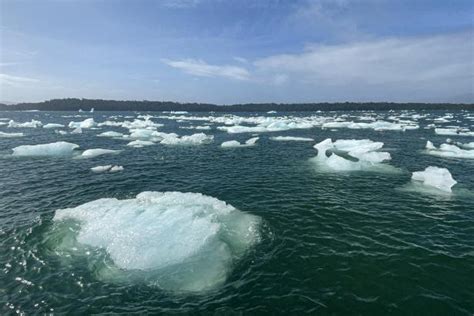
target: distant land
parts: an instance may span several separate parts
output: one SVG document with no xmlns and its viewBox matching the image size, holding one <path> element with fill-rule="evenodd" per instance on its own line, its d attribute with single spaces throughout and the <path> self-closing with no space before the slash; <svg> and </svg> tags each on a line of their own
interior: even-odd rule
<svg viewBox="0 0 474 316">
<path fill-rule="evenodd" d="M 225 105 L 221 105 L 202 103 L 183 103 L 167 101 L 128 101 L 112 100 L 67 98 L 68 99 L 55 99 L 41 102 L 31 103 L 6 104 L 0 103 L 0 110 L 30 110 L 53 111 L 76 111 L 80 110 L 88 111 L 93 108 L 97 111 L 178 111 L 201 112 L 213 111 L 218 112 L 256 112 L 279 111 L 318 111 L 361 110 L 474 110 L 474 103 L 403 103 L 381 102 L 351 102 L 329 103 L 254 103 Z"/>
</svg>

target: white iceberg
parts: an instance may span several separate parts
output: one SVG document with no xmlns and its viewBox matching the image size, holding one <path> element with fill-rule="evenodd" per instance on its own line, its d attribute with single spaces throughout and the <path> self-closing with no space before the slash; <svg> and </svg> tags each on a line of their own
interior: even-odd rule
<svg viewBox="0 0 474 316">
<path fill-rule="evenodd" d="M 107 149 L 98 148 L 94 149 L 90 149 L 86 150 L 82 153 L 80 157 L 85 158 L 92 158 L 103 155 L 108 154 L 116 154 L 122 152 L 119 150 L 115 150 Z"/>
<path fill-rule="evenodd" d="M 112 167 L 112 165 L 102 165 L 104 166 L 100 166 L 92 167 L 91 170 L 92 172 L 99 173 L 109 171 Z"/>
<path fill-rule="evenodd" d="M 442 191 L 447 192 L 452 192 L 452 187 L 458 182 L 453 179 L 451 174 L 448 169 L 430 166 L 423 171 L 413 172 L 412 177 L 412 181 L 422 182 L 426 186 L 433 187 Z"/>
<path fill-rule="evenodd" d="M 79 122 L 77 122 L 71 121 L 68 126 L 70 128 L 75 129 L 79 128 L 84 129 L 92 128 L 96 126 L 97 125 L 93 118 L 88 118 L 83 121 Z"/>
<path fill-rule="evenodd" d="M 213 141 L 214 137 L 213 135 L 207 135 L 203 133 L 198 133 L 196 134 L 179 137 L 165 137 L 161 142 L 161 144 L 172 145 L 198 145 L 211 143 Z"/>
<path fill-rule="evenodd" d="M 22 123 L 16 122 L 14 120 L 10 120 L 8 124 L 8 127 L 11 128 L 37 128 L 42 126 L 42 123 L 39 121 L 32 119 L 30 122 L 26 122 Z"/>
<path fill-rule="evenodd" d="M 22 133 L 10 133 L 0 132 L 0 138 L 9 138 L 22 137 L 25 135 Z"/>
<path fill-rule="evenodd" d="M 127 146 L 133 147 L 136 148 L 140 148 L 146 146 L 154 145 L 155 143 L 151 141 L 137 140 L 135 140 L 128 143 L 127 142 Z"/>
<path fill-rule="evenodd" d="M 430 155 L 449 158 L 473 159 L 474 159 L 474 149 L 470 150 L 462 149 L 457 146 L 453 144 L 441 144 L 439 148 L 436 148 L 432 142 L 427 141 L 425 148 L 426 148 L 426 153 Z"/>
<path fill-rule="evenodd" d="M 24 145 L 13 148 L 13 156 L 68 156 L 73 154 L 74 149 L 78 148 L 79 145 L 72 143 L 62 141 L 58 142 L 45 144 L 29 145 Z"/>
<path fill-rule="evenodd" d="M 113 166 L 110 170 L 111 173 L 119 172 L 124 170 L 124 167 L 122 166 L 117 165 Z"/>
<path fill-rule="evenodd" d="M 45 125 L 42 127 L 46 129 L 63 128 L 64 126 L 63 124 L 53 123 L 49 123 Z"/>
<path fill-rule="evenodd" d="M 94 275 L 103 281 L 114 282 L 145 282 L 169 291 L 184 292 L 200 292 L 215 288 L 223 284 L 235 265 L 260 239 L 260 218 L 240 211 L 232 206 L 215 198 L 196 193 L 166 192 L 144 192 L 130 199 L 103 198 L 71 208 L 57 210 L 53 219 L 56 224 L 52 232 L 51 245 L 62 258 L 78 256 L 98 263 L 89 265 Z M 107 261 L 94 259 L 100 253 L 91 249 L 97 249 L 108 254 Z"/>
<path fill-rule="evenodd" d="M 391 159 L 390 153 L 377 151 L 383 147 L 383 142 L 374 142 L 368 139 L 358 140 L 338 140 L 334 142 L 329 138 L 313 146 L 318 152 L 317 156 L 310 160 L 325 168 L 334 171 L 376 170 L 382 167 L 388 168 L 389 166 L 381 163 Z M 342 157 L 343 153 L 346 157 Z M 327 154 L 329 151 L 329 157 Z"/>
<path fill-rule="evenodd" d="M 315 140 L 312 138 L 301 137 L 285 136 L 277 136 L 275 137 L 270 137 L 271 140 L 278 141 L 302 141 L 311 142 Z"/>
<path fill-rule="evenodd" d="M 104 132 L 97 135 L 99 137 L 113 137 L 111 138 L 118 137 L 123 137 L 123 133 L 112 131 L 106 131 L 108 132 Z"/>
<path fill-rule="evenodd" d="M 249 139 L 243 144 L 235 140 L 227 141 L 222 143 L 221 146 L 221 147 L 228 148 L 234 147 L 232 148 L 239 147 L 247 147 L 254 146 L 258 140 L 260 138 L 258 137 L 254 137 Z"/>
</svg>

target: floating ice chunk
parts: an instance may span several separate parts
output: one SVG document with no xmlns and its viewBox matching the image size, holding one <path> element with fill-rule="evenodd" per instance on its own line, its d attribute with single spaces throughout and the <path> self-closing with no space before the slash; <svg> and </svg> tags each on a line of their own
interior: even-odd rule
<svg viewBox="0 0 474 316">
<path fill-rule="evenodd" d="M 256 143 L 259 139 L 259 137 L 255 137 L 248 139 L 245 143 L 245 145 L 250 146 L 252 146 L 256 144 Z"/>
<path fill-rule="evenodd" d="M 112 173 L 119 172 L 124 170 L 124 168 L 125 167 L 116 165 L 114 166 L 110 169 L 111 174 Z"/>
<path fill-rule="evenodd" d="M 112 165 L 102 165 L 104 166 L 100 166 L 92 167 L 91 170 L 92 172 L 99 173 L 109 171 L 112 167 Z"/>
<path fill-rule="evenodd" d="M 235 140 L 230 140 L 232 141 L 226 141 L 221 144 L 221 147 L 239 147 L 244 146 L 241 143 Z"/>
<path fill-rule="evenodd" d="M 15 120 L 10 120 L 8 124 L 8 127 L 13 128 L 37 128 L 42 126 L 42 123 L 39 121 L 33 119 L 29 122 L 20 123 L 13 121 Z"/>
<path fill-rule="evenodd" d="M 314 148 L 318 150 L 318 155 L 311 160 L 322 166 L 335 171 L 342 171 L 363 170 L 372 169 L 383 166 L 381 163 L 392 158 L 388 152 L 382 152 L 376 151 L 382 148 L 383 143 L 379 142 L 374 142 L 368 139 L 360 140 L 338 140 L 334 142 L 329 138 L 315 145 Z M 334 152 L 343 152 L 348 155 L 347 159 Z M 328 158 L 327 154 L 328 150 L 332 152 Z"/>
<path fill-rule="evenodd" d="M 82 128 L 78 127 L 79 128 L 75 128 L 73 131 L 69 132 L 72 134 L 82 134 Z"/>
<path fill-rule="evenodd" d="M 29 145 L 24 145 L 13 148 L 13 155 L 16 156 L 67 156 L 73 154 L 73 150 L 79 147 L 79 145 L 67 142 L 60 141 L 60 142 L 51 143 L 47 144 Z"/>
<path fill-rule="evenodd" d="M 235 140 L 227 141 L 222 143 L 221 146 L 222 147 L 226 148 L 237 147 L 247 147 L 254 146 L 258 140 L 260 138 L 258 137 L 254 137 L 249 139 L 243 144 Z"/>
<path fill-rule="evenodd" d="M 91 158 L 107 154 L 115 154 L 120 153 L 120 150 L 116 150 L 106 149 L 96 148 L 98 149 L 89 149 L 84 151 L 81 156 L 83 158 Z"/>
<path fill-rule="evenodd" d="M 122 137 L 123 135 L 123 133 L 112 131 L 106 131 L 108 132 L 104 132 L 97 135 L 97 136 L 102 137 Z"/>
<path fill-rule="evenodd" d="M 426 148 L 426 153 L 430 155 L 442 157 L 453 158 L 474 159 L 474 150 L 461 149 L 457 146 L 453 144 L 443 144 L 438 148 L 435 147 L 431 141 L 427 141 L 425 148 Z"/>
<path fill-rule="evenodd" d="M 77 122 L 71 121 L 68 126 L 71 128 L 78 129 L 76 128 L 86 129 L 94 127 L 97 125 L 93 118 L 88 118 L 81 122 Z"/>
<path fill-rule="evenodd" d="M 135 140 L 130 142 L 126 145 L 131 147 L 140 148 L 146 146 L 154 145 L 155 143 L 151 141 Z"/>
<path fill-rule="evenodd" d="M 0 132 L 0 138 L 9 138 L 22 137 L 25 135 L 22 133 L 10 133 Z"/>
<path fill-rule="evenodd" d="M 65 126 L 62 124 L 53 123 L 49 123 L 43 126 L 43 128 L 49 129 L 58 128 L 62 128 Z"/>
<path fill-rule="evenodd" d="M 271 140 L 278 141 L 306 141 L 310 142 L 315 140 L 311 138 L 300 137 L 284 136 L 277 136 L 275 137 L 270 137 Z"/>
<path fill-rule="evenodd" d="M 421 182 L 427 186 L 433 187 L 445 192 L 452 192 L 451 188 L 458 182 L 453 179 L 451 174 L 448 169 L 430 166 L 423 171 L 413 172 L 412 176 L 412 180 Z"/>
<path fill-rule="evenodd" d="M 214 137 L 213 135 L 207 135 L 203 133 L 199 133 L 191 135 L 190 135 L 179 137 L 181 138 L 175 137 L 165 137 L 161 142 L 161 144 L 172 145 L 198 145 L 211 143 L 213 141 Z"/>
<path fill-rule="evenodd" d="M 58 237 L 50 239 L 58 253 L 64 252 L 83 257 L 89 260 L 94 260 L 94 256 L 99 255 L 97 251 L 90 252 L 90 256 L 84 255 L 92 246 L 108 253 L 109 262 L 101 264 L 102 260 L 95 260 L 100 265 L 89 265 L 97 277 L 104 281 L 113 282 L 145 282 L 169 291 L 186 292 L 198 292 L 212 289 L 223 284 L 233 267 L 259 239 L 260 218 L 240 211 L 228 204 L 215 198 L 196 193 L 166 192 L 144 192 L 131 199 L 119 200 L 112 198 L 105 198 L 86 203 L 73 208 L 57 210 L 53 219 L 56 224 L 51 233 Z M 73 226 L 78 228 L 69 229 Z"/>
</svg>

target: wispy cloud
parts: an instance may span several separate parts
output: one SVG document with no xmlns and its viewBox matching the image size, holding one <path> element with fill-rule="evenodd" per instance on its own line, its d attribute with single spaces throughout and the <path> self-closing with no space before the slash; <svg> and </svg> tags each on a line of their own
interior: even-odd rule
<svg viewBox="0 0 474 316">
<path fill-rule="evenodd" d="M 15 76 L 2 73 L 0 73 L 0 86 L 6 85 L 8 86 L 12 86 L 16 87 L 21 86 L 28 84 L 34 83 L 38 83 L 40 81 L 37 79 L 27 77 Z"/>
<path fill-rule="evenodd" d="M 323 45 L 309 46 L 306 52 L 298 54 L 284 54 L 271 56 L 255 61 L 254 65 L 262 72 L 276 72 L 316 85 L 345 85 L 354 83 L 358 85 L 411 84 L 423 82 L 432 83 L 439 83 L 447 80 L 460 79 L 465 80 L 469 77 L 472 82 L 474 68 L 473 49 L 471 39 L 472 34 L 465 33 L 456 35 L 419 38 L 401 38 L 383 39 L 337 45 Z"/>
<path fill-rule="evenodd" d="M 173 8 L 190 8 L 194 7 L 199 4 L 201 0 L 165 0 L 161 2 L 164 7 Z"/>
<path fill-rule="evenodd" d="M 161 61 L 170 66 L 181 70 L 187 73 L 195 76 L 210 77 L 222 77 L 230 79 L 241 80 L 250 80 L 250 74 L 248 70 L 242 67 L 230 65 L 212 65 L 207 63 L 202 60 L 193 59 L 173 60 L 164 59 Z"/>
</svg>

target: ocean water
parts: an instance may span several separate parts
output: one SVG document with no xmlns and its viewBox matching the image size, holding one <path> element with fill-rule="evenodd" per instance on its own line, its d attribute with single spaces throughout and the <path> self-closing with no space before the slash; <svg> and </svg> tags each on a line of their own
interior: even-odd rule
<svg viewBox="0 0 474 316">
<path fill-rule="evenodd" d="M 445 128 L 452 126 L 473 131 L 474 112 L 406 112 L 256 113 L 236 113 L 228 116 L 235 126 L 238 118 L 265 117 L 275 120 L 282 117 L 296 122 L 325 120 L 331 122 L 371 122 L 368 118 L 390 122 L 405 120 L 420 127 L 404 131 L 364 129 L 310 127 L 269 132 L 229 133 L 216 127 L 226 126 L 222 120 L 188 120 L 197 117 L 221 117 L 225 114 L 195 113 L 184 114 L 117 112 L 0 112 L 0 123 L 37 121 L 64 124 L 63 136 L 50 129 L 0 126 L 0 133 L 24 133 L 23 137 L 0 138 L 0 314 L 141 314 L 145 313 L 249 315 L 260 314 L 467 315 L 474 314 L 474 159 L 435 157 L 424 152 L 426 141 L 430 139 L 437 147 L 449 137 L 454 142 L 474 142 L 474 136 L 438 135 L 432 127 Z M 117 126 L 98 126 L 83 129 L 81 134 L 70 134 L 69 122 L 93 118 L 95 122 L 132 120 L 148 113 L 152 122 L 163 124 L 157 131 L 187 135 L 203 132 L 214 137 L 213 141 L 195 145 L 166 145 L 158 143 L 140 148 L 125 146 L 130 140 L 96 136 L 101 132 L 114 131 L 129 134 L 128 129 Z M 327 170 L 311 160 L 317 153 L 313 145 L 326 139 L 367 139 L 385 143 L 381 151 L 390 153 L 392 159 L 383 163 L 384 168 L 345 171 Z M 427 189 L 411 182 L 411 172 L 424 170 L 428 166 L 446 167 L 457 182 L 450 194 Z M 17 146 L 51 143 L 64 141 L 80 145 L 73 156 L 12 157 L 12 149 Z M 169 200 L 141 202 L 135 196 L 144 191 L 195 193 L 172 196 Z M 116 149 L 122 152 L 83 159 L 77 157 L 84 150 L 93 148 Z M 221 148 L 221 142 L 232 140 L 243 142 L 255 135 L 261 137 L 253 147 Z M 120 165 L 124 171 L 95 173 L 89 169 L 101 165 Z M 272 136 L 290 136 L 311 138 L 315 141 L 273 141 Z M 67 222 L 59 218 L 60 210 L 68 208 L 71 214 L 86 213 Z M 181 128 L 208 124 L 210 131 Z M 244 120 L 239 126 L 257 126 Z"/>
</svg>

